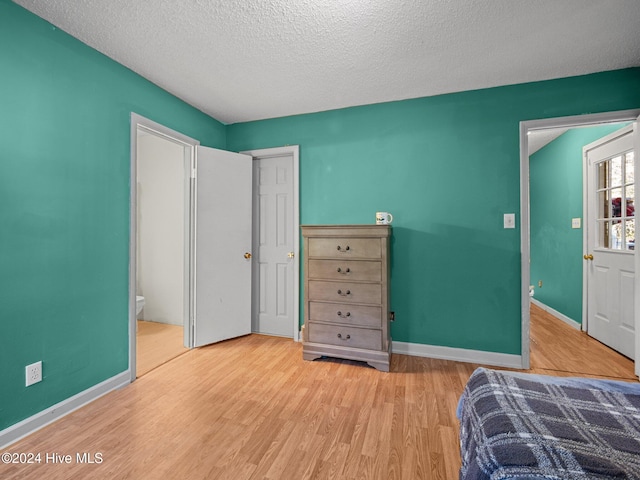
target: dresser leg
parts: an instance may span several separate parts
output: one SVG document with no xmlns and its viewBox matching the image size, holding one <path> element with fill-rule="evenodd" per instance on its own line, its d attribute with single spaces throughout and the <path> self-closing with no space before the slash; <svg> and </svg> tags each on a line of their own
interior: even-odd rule
<svg viewBox="0 0 640 480">
<path fill-rule="evenodd" d="M 303 352 L 303 360 L 309 361 L 313 361 L 314 360 L 322 357 L 324 355 L 320 354 L 308 353 Z"/>
<path fill-rule="evenodd" d="M 381 362 L 376 362 L 368 361 L 367 364 L 376 369 L 383 372 L 389 372 L 390 370 L 390 365 L 389 363 Z"/>
</svg>

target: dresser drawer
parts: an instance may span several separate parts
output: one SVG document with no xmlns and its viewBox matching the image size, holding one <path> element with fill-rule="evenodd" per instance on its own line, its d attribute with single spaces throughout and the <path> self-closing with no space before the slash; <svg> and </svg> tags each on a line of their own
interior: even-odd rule
<svg viewBox="0 0 640 480">
<path fill-rule="evenodd" d="M 381 284 L 368 284 L 345 282 L 334 282 L 316 281 L 310 280 L 308 296 L 309 301 L 326 301 L 344 303 L 359 303 L 380 305 L 382 299 Z"/>
<path fill-rule="evenodd" d="M 338 304 L 317 302 L 310 302 L 309 307 L 309 320 L 361 326 L 367 327 L 380 328 L 382 316 L 381 307 L 371 306 Z"/>
<path fill-rule="evenodd" d="M 361 328 L 354 328 L 310 322 L 308 326 L 309 330 L 308 334 L 309 342 L 342 346 L 355 348 L 377 350 L 381 350 L 382 346 L 382 338 L 380 330 Z"/>
<path fill-rule="evenodd" d="M 382 278 L 381 262 L 377 261 L 360 261 L 338 260 L 317 260 L 309 259 L 308 274 L 309 278 L 333 280 L 367 281 L 380 282 Z"/>
<path fill-rule="evenodd" d="M 381 242 L 379 238 L 352 238 L 345 237 L 341 238 L 309 238 L 309 249 L 308 256 L 313 257 L 350 258 L 368 258 L 377 259 L 381 258 Z"/>
</svg>

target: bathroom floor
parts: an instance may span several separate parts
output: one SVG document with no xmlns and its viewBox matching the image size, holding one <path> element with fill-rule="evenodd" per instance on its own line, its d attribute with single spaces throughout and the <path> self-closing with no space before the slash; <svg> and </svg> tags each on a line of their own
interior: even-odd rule
<svg viewBox="0 0 640 480">
<path fill-rule="evenodd" d="M 179 326 L 141 320 L 138 320 L 137 339 L 137 359 L 136 376 L 139 377 L 159 366 L 188 351 L 183 345 L 183 327 Z"/>
</svg>

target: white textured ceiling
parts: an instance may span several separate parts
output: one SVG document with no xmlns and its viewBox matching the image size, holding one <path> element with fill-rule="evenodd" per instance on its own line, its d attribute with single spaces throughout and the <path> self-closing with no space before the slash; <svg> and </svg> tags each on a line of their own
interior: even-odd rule
<svg viewBox="0 0 640 480">
<path fill-rule="evenodd" d="M 640 0 L 174 0 L 14 0 L 22 6 L 225 124 L 533 81 L 585 74 L 640 65 Z"/>
</svg>

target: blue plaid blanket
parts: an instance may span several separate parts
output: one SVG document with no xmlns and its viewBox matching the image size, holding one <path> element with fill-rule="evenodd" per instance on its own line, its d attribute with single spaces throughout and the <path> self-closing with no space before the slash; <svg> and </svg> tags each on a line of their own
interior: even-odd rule
<svg viewBox="0 0 640 480">
<path fill-rule="evenodd" d="M 461 463 L 460 480 L 538 479 L 640 479 L 640 384 L 580 378 L 564 378 L 493 370 L 478 368 L 471 376 L 460 399 L 457 412 L 460 423 Z"/>
</svg>

